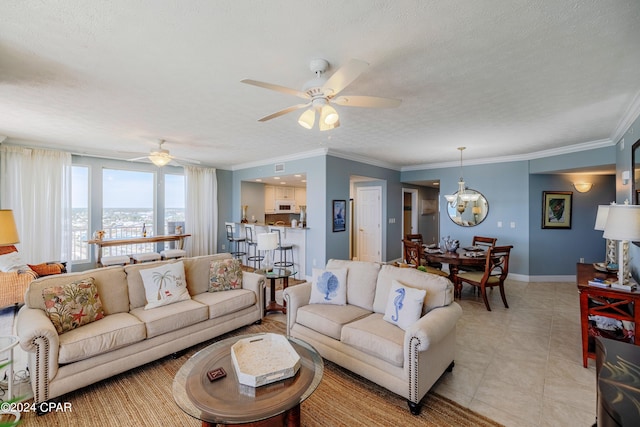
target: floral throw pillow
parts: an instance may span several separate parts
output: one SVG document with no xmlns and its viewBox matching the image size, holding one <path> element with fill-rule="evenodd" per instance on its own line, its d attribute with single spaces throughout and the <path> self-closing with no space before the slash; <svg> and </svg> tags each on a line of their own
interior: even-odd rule
<svg viewBox="0 0 640 427">
<path fill-rule="evenodd" d="M 42 290 L 46 312 L 49 318 L 57 330 L 58 334 L 62 334 L 71 330 L 100 319 L 104 317 L 104 313 L 100 299 L 93 278 L 88 278 L 68 284 L 46 288 Z"/>
<path fill-rule="evenodd" d="M 174 263 L 164 264 L 157 267 L 139 270 L 143 281 L 147 303 L 145 306 L 145 310 L 159 307 L 181 301 L 191 299 L 187 289 L 183 261 Z"/>
<path fill-rule="evenodd" d="M 210 265 L 210 279 L 208 292 L 216 292 L 242 288 L 242 272 L 240 260 L 236 259 L 227 259 L 223 260 L 212 261 Z"/>
</svg>

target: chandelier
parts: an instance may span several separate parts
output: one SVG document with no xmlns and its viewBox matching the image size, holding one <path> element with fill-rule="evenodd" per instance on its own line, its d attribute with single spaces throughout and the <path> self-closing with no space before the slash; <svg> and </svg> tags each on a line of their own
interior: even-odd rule
<svg viewBox="0 0 640 427">
<path fill-rule="evenodd" d="M 466 188 L 462 172 L 463 168 L 462 153 L 467 147 L 459 147 L 457 148 L 460 152 L 460 178 L 458 182 L 458 189 L 456 193 L 449 195 L 444 196 L 452 208 L 456 207 L 459 212 L 463 212 L 466 208 L 468 202 L 474 202 L 478 200 L 481 194 L 475 193 L 469 193 Z"/>
</svg>

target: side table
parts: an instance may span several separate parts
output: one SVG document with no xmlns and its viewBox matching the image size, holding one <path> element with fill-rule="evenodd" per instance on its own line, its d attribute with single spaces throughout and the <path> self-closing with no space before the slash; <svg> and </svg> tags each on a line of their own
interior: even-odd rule
<svg viewBox="0 0 640 427">
<path fill-rule="evenodd" d="M 8 336 L 0 336 L 0 364 L 3 364 L 9 362 L 7 374 L 8 384 L 7 396 L 6 401 L 13 399 L 15 397 L 13 391 L 13 381 L 14 373 L 13 369 L 14 355 L 14 348 L 18 345 L 19 341 L 19 336 L 10 335 Z M 4 354 L 9 352 L 10 356 L 6 360 Z"/>
<path fill-rule="evenodd" d="M 297 271 L 281 268 L 275 268 L 271 271 L 267 272 L 263 270 L 256 270 L 256 273 L 264 275 L 270 282 L 270 300 L 267 305 L 265 300 L 264 312 L 279 311 L 286 314 L 286 305 L 280 305 L 276 300 L 276 280 L 281 279 L 283 280 L 283 289 L 287 289 L 288 285 L 289 277 L 295 275 Z"/>
</svg>

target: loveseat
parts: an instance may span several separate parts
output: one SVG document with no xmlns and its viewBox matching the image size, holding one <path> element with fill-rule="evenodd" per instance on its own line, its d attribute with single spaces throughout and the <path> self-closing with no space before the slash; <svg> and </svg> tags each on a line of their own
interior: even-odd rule
<svg viewBox="0 0 640 427">
<path fill-rule="evenodd" d="M 261 321 L 263 314 L 263 298 L 264 276 L 242 271 L 240 281 L 235 277 L 226 285 L 218 275 L 220 266 L 233 265 L 236 261 L 227 253 L 174 260 L 100 268 L 87 271 L 40 278 L 30 283 L 25 295 L 25 305 L 19 310 L 16 327 L 22 349 L 27 352 L 35 403 L 43 402 L 218 336 L 246 325 Z M 90 293 L 75 300 L 83 299 L 87 304 L 81 312 L 62 322 L 54 322 L 64 310 L 51 311 L 60 303 L 63 287 L 67 293 L 89 289 Z M 59 334 L 58 327 L 64 327 L 94 310 L 98 297 L 102 308 L 95 320 Z M 150 309 L 151 303 L 156 304 L 156 291 L 159 297 L 183 295 L 171 303 Z M 174 274 L 176 287 L 172 288 L 164 281 L 169 275 L 162 271 L 184 271 L 184 275 Z M 149 288 L 149 276 L 154 289 Z M 189 293 L 184 296 L 184 286 Z M 235 264 L 239 273 L 240 264 Z"/>
<path fill-rule="evenodd" d="M 282 293 L 287 305 L 287 334 L 310 343 L 325 358 L 374 382 L 407 399 L 411 412 L 416 415 L 420 410 L 420 401 L 444 372 L 453 368 L 456 339 L 456 324 L 462 313 L 461 307 L 454 301 L 454 287 L 449 278 L 412 269 L 359 261 L 330 260 L 323 271 L 313 270 L 313 281 L 289 287 Z M 346 301 L 331 302 L 331 292 L 340 288 L 341 275 L 346 271 Z M 414 321 L 398 315 L 398 308 L 409 309 L 412 304 L 416 310 Z M 314 297 L 314 287 L 320 288 L 321 298 Z M 394 318 L 405 321 L 401 326 L 392 322 Z M 419 301 L 422 307 L 416 307 Z"/>
</svg>

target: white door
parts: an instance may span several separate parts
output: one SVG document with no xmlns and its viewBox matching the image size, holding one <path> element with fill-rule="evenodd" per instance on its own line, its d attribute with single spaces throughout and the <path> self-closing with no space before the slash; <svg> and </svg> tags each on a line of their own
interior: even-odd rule
<svg viewBox="0 0 640 427">
<path fill-rule="evenodd" d="M 362 261 L 381 262 L 381 255 L 382 227 L 381 229 L 382 207 L 381 196 L 382 188 L 378 186 L 372 187 L 358 187 L 357 192 L 355 209 L 357 213 L 358 244 L 357 242 L 358 259 Z"/>
</svg>

